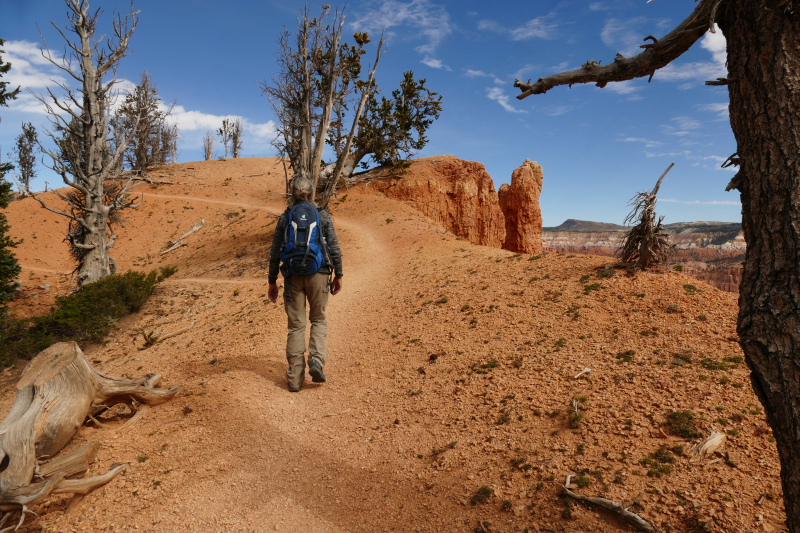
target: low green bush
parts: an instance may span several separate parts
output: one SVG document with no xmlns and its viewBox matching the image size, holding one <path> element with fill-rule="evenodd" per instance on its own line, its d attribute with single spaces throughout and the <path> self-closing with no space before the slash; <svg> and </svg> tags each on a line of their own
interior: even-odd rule
<svg viewBox="0 0 800 533">
<path fill-rule="evenodd" d="M 124 315 L 138 311 L 152 294 L 156 284 L 174 273 L 176 269 L 167 266 L 158 273 L 154 270 L 148 274 L 132 271 L 122 275 L 112 275 L 85 286 L 73 294 L 59 297 L 48 315 L 18 320 L 6 317 L 0 325 L 0 362 L 4 365 L 13 364 L 18 357 L 28 359 L 55 343 L 73 341 L 83 347 L 90 343 L 102 340 Z"/>
</svg>

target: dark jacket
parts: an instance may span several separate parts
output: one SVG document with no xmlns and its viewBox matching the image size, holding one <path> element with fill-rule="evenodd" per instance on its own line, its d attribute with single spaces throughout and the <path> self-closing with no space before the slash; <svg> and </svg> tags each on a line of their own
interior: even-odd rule
<svg viewBox="0 0 800 533">
<path fill-rule="evenodd" d="M 332 265 L 335 278 L 343 278 L 342 267 L 341 252 L 333 223 L 329 215 L 326 211 L 318 209 L 322 231 L 322 234 L 326 241 L 328 254 L 331 266 L 326 265 L 321 268 L 320 272 L 327 273 L 331 272 L 330 268 Z M 270 252 L 268 280 L 270 284 L 276 283 L 279 273 L 281 251 L 284 245 L 284 240 L 289 210 L 288 208 L 280 217 L 277 223 Z M 312 205 L 310 202 L 303 202 Z"/>
</svg>

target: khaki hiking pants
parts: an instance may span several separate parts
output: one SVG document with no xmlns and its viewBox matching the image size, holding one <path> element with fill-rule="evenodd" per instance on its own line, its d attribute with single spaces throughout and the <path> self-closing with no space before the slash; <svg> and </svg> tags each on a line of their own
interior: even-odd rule
<svg viewBox="0 0 800 533">
<path fill-rule="evenodd" d="M 314 275 L 285 277 L 284 296 L 284 304 L 288 319 L 288 333 L 286 351 L 288 366 L 286 374 L 289 387 L 300 387 L 304 379 L 305 373 L 305 364 L 304 355 L 306 350 L 305 341 L 306 317 L 306 300 L 309 305 L 309 311 L 308 318 L 311 323 L 310 339 L 308 348 L 309 354 L 309 365 L 313 359 L 324 368 L 327 356 L 325 341 L 327 330 L 326 309 L 329 293 L 329 275 L 324 273 L 318 273 Z"/>
</svg>

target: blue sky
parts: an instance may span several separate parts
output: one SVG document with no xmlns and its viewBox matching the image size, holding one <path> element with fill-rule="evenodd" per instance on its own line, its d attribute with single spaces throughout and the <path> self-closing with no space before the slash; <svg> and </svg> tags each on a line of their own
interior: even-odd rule
<svg viewBox="0 0 800 533">
<path fill-rule="evenodd" d="M 658 209 L 666 223 L 697 220 L 741 221 L 739 194 L 723 191 L 734 172 L 718 167 L 736 148 L 728 120 L 726 87 L 706 87 L 703 81 L 725 76 L 725 41 L 720 32 L 708 34 L 677 61 L 656 73 L 651 84 L 646 79 L 607 85 L 603 90 L 590 85 L 563 87 L 519 101 L 513 84 L 515 77 L 527 80 L 574 68 L 591 59 L 609 63 L 618 51 L 628 56 L 638 53 L 642 38 L 650 34 L 661 37 L 687 17 L 696 4 L 691 0 L 619 0 L 547 2 L 534 0 L 506 2 L 413 0 L 368 0 L 351 2 L 346 9 L 348 33 L 367 30 L 376 37 L 385 27 L 389 45 L 376 74 L 380 86 L 389 91 L 399 82 L 403 71 L 412 70 L 443 97 L 443 116 L 429 130 L 429 144 L 419 155 L 449 154 L 483 163 L 499 187 L 526 158 L 538 161 L 545 171 L 541 203 L 545 225 L 556 225 L 568 218 L 621 223 L 628 210 L 627 201 L 637 190 L 650 189 L 670 162 L 676 163 L 661 189 Z M 283 26 L 294 28 L 303 2 L 266 0 L 191 1 L 135 0 L 140 22 L 131 40 L 130 55 L 120 63 L 119 76 L 136 83 L 140 72 L 148 70 L 164 102 L 178 101 L 174 113 L 182 133 L 179 161 L 201 160 L 200 142 L 204 133 L 218 127 L 224 117 L 241 116 L 245 124 L 244 155 L 274 155 L 268 144 L 274 130 L 272 111 L 257 82 L 269 80 L 276 69 L 276 41 Z M 3 60 L 12 62 L 12 70 L 3 80 L 41 94 L 60 74 L 39 57 L 40 38 L 37 23 L 53 52 L 63 51 L 63 42 L 47 20 L 66 25 L 66 6 L 62 0 L 0 0 L 0 36 L 6 40 Z M 40 131 L 48 125 L 40 104 L 29 93 L 0 111 L 0 150 L 5 161 L 23 121 L 33 123 Z M 99 27 L 108 34 L 112 12 L 129 10 L 130 2 L 108 0 L 91 4 L 104 10 Z M 60 185 L 60 178 L 40 167 L 39 187 Z M 311 12 L 317 12 L 322 3 L 314 3 Z"/>
</svg>

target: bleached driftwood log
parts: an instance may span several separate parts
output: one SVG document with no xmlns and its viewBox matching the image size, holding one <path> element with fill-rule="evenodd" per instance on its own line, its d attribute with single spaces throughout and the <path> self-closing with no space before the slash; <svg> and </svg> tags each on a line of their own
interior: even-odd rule
<svg viewBox="0 0 800 533">
<path fill-rule="evenodd" d="M 22 509 L 21 524 L 28 506 L 46 497 L 51 493 L 85 493 L 109 481 L 128 465 L 116 466 L 104 475 L 67 481 L 66 476 L 87 470 L 94 457 L 95 447 L 89 444 L 39 468 L 37 460 L 53 457 L 66 445 L 89 415 L 93 415 L 120 403 L 136 406 L 139 402 L 150 405 L 155 405 L 171 400 L 179 390 L 176 386 L 168 390 L 155 389 L 161 376 L 152 374 L 136 380 L 130 380 L 108 376 L 94 369 L 75 342 L 56 344 L 38 354 L 26 367 L 17 385 L 16 399 L 9 413 L 0 424 L 0 511 L 14 511 Z M 43 479 L 52 475 L 48 480 L 34 482 L 34 477 Z M 0 524 L 8 518 L 8 513 Z"/>
<path fill-rule="evenodd" d="M 727 439 L 726 433 L 716 431 L 712 431 L 712 433 L 704 440 L 694 445 L 691 450 L 692 454 L 691 462 L 698 462 L 705 459 L 723 447 Z"/>
</svg>

